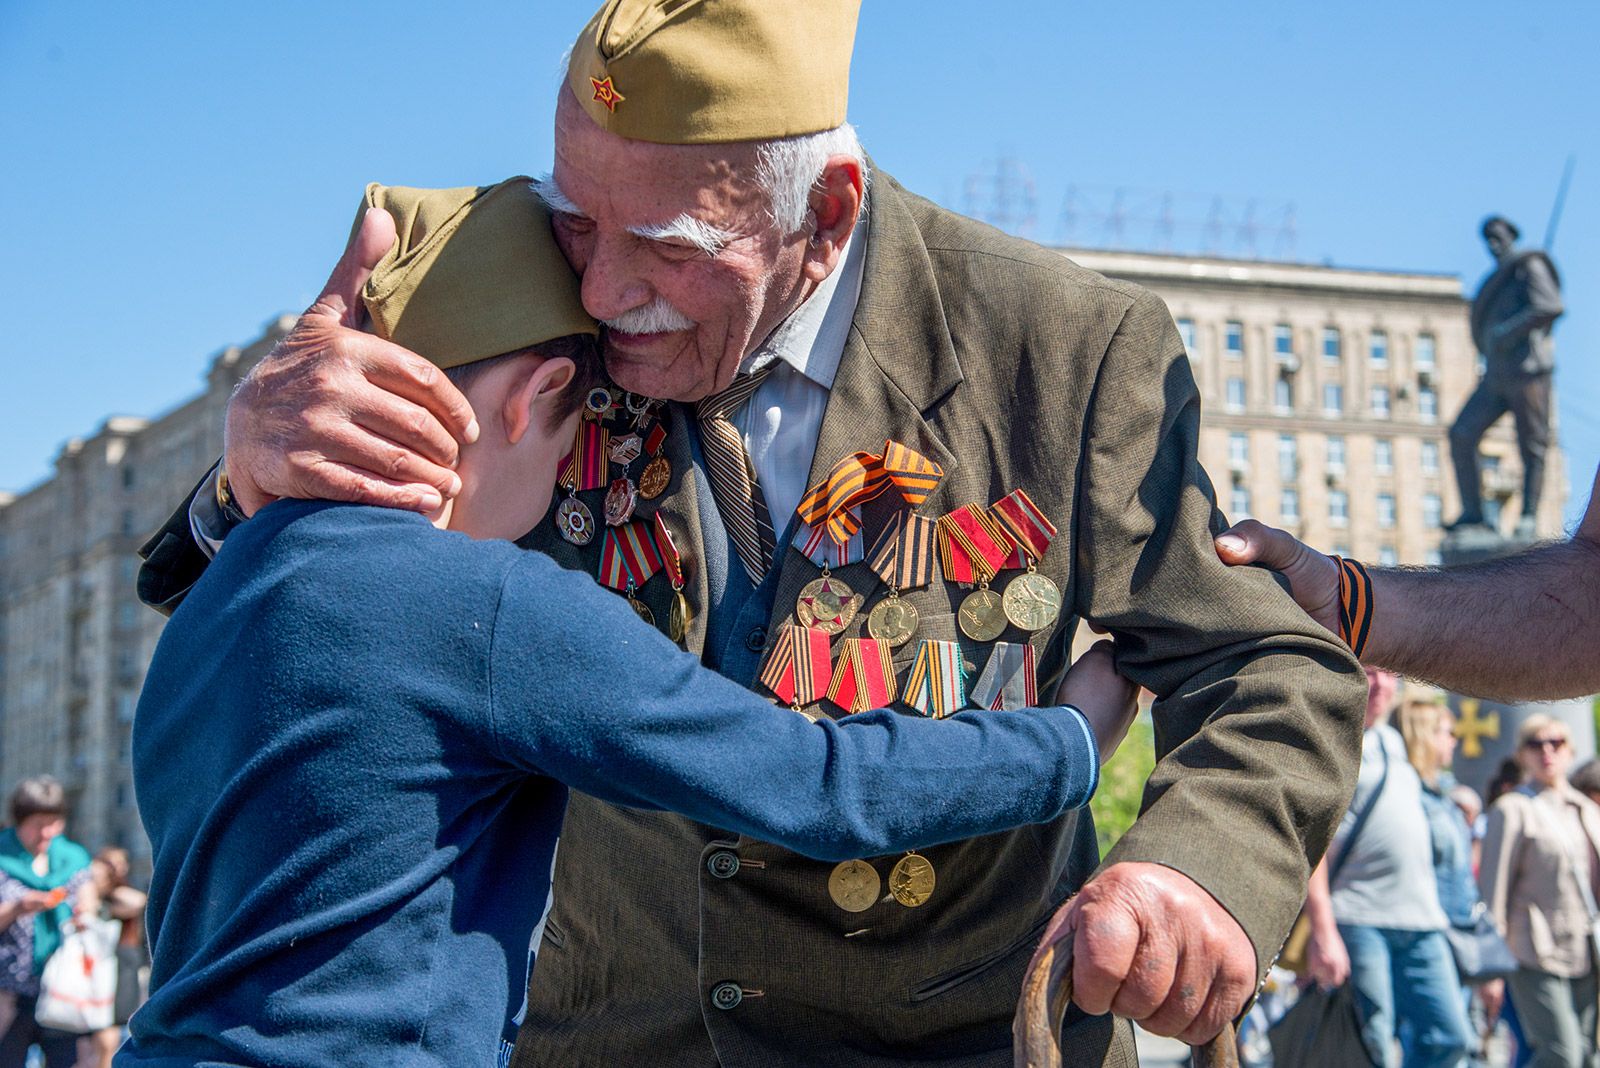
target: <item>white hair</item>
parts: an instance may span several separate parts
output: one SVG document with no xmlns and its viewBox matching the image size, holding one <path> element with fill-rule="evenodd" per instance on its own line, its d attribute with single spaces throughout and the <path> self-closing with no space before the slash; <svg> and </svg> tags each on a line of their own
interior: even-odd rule
<svg viewBox="0 0 1600 1068">
<path fill-rule="evenodd" d="M 785 234 L 794 234 L 805 225 L 810 193 L 822 177 L 828 160 L 841 154 L 853 158 L 861 168 L 863 191 L 870 182 L 870 170 L 856 130 L 851 124 L 845 123 L 831 130 L 758 142 L 755 181 L 769 198 L 769 212 L 775 225 Z"/>
<path fill-rule="evenodd" d="M 706 222 L 685 212 L 664 223 L 633 226 L 627 228 L 630 233 L 648 240 L 670 242 L 685 242 L 712 258 L 720 254 L 725 246 L 737 238 L 737 234 Z M 551 212 L 587 218 L 586 213 L 571 200 L 555 181 L 551 174 L 530 181 L 531 188 Z"/>
<path fill-rule="evenodd" d="M 674 332 L 693 328 L 696 323 L 683 314 L 664 298 L 658 296 L 648 304 L 631 309 L 614 318 L 601 320 L 607 328 L 630 334 L 650 334 Z"/>
</svg>

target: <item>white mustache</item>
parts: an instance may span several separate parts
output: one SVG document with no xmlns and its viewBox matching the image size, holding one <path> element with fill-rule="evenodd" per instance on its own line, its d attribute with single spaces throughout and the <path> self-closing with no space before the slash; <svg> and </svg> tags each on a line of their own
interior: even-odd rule
<svg viewBox="0 0 1600 1068">
<path fill-rule="evenodd" d="M 665 333 L 690 329 L 697 325 L 663 298 L 659 297 L 647 305 L 632 309 L 613 319 L 602 320 L 603 325 L 610 329 L 629 334 L 646 334 Z"/>
</svg>

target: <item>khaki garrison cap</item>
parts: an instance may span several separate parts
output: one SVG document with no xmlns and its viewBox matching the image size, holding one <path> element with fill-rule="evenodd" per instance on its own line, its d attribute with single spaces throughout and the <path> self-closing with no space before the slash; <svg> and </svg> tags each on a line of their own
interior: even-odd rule
<svg viewBox="0 0 1600 1068">
<path fill-rule="evenodd" d="M 831 130 L 846 121 L 849 69 L 861 0 L 607 0 L 579 36 L 571 54 L 567 84 L 590 118 L 603 129 L 629 139 L 666 144 L 693 144 L 764 140 Z"/>
<path fill-rule="evenodd" d="M 565 335 L 598 333 L 597 324 L 582 308 L 578 280 L 561 254 L 550 231 L 548 212 L 531 188 L 528 177 L 517 177 L 492 186 L 443 189 L 367 186 L 363 210 L 382 207 L 395 219 L 397 242 L 376 266 L 362 293 L 376 333 L 445 369 L 524 349 Z"/>
</svg>

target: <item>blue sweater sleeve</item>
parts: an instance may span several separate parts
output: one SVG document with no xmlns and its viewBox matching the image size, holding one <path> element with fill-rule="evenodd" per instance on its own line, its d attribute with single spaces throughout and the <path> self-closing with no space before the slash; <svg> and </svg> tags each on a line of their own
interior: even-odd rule
<svg viewBox="0 0 1600 1068">
<path fill-rule="evenodd" d="M 827 860 L 899 852 L 1045 821 L 1087 802 L 1098 781 L 1097 747 L 1082 713 L 1066 708 L 967 712 L 940 721 L 876 710 L 837 721 L 812 723 L 712 672 L 638 619 L 626 603 L 583 575 L 560 569 L 538 553 L 512 567 L 503 586 L 491 642 L 490 705 L 502 757 L 519 767 L 539 771 L 612 804 L 677 810 L 693 819 Z"/>
</svg>

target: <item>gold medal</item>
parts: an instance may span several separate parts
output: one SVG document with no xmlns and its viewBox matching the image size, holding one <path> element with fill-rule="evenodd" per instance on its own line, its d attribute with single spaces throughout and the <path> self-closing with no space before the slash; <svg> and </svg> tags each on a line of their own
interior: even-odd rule
<svg viewBox="0 0 1600 1068">
<path fill-rule="evenodd" d="M 1004 592 L 1002 601 L 1005 617 L 1021 630 L 1032 632 L 1040 630 L 1054 623 L 1060 613 L 1062 601 L 1061 591 L 1053 581 L 1038 572 L 1030 570 L 1009 583 Z"/>
<path fill-rule="evenodd" d="M 857 913 L 866 911 L 879 900 L 882 883 L 877 871 L 869 864 L 861 860 L 852 860 L 838 864 L 830 874 L 828 886 L 830 896 L 837 906 L 846 912 Z"/>
<path fill-rule="evenodd" d="M 802 625 L 815 628 L 830 636 L 837 635 L 847 628 L 857 615 L 864 599 L 843 582 L 825 571 L 823 576 L 802 587 L 796 605 L 796 615 Z"/>
<path fill-rule="evenodd" d="M 630 594 L 628 597 L 629 604 L 633 609 L 641 620 L 653 627 L 655 624 L 653 613 L 649 607 L 643 602 Z"/>
<path fill-rule="evenodd" d="M 964 599 L 958 612 L 958 621 L 961 631 L 974 641 L 988 642 L 998 638 L 1004 631 L 1007 625 L 1007 618 L 1000 596 L 984 585 Z"/>
<path fill-rule="evenodd" d="M 915 633 L 919 624 L 919 613 L 911 603 L 892 593 L 890 597 L 876 605 L 869 615 L 866 628 L 872 638 L 886 643 L 892 648 L 897 648 L 908 642 Z"/>
<path fill-rule="evenodd" d="M 670 639 L 676 643 L 682 642 L 691 618 L 691 612 L 688 602 L 681 589 L 675 589 L 669 601 L 669 612 L 667 633 Z"/>
<path fill-rule="evenodd" d="M 564 539 L 577 546 L 587 545 L 592 539 L 595 529 L 594 518 L 587 506 L 575 496 L 569 496 L 561 501 L 557 509 L 556 522 L 558 530 Z"/>
<path fill-rule="evenodd" d="M 913 908 L 922 905 L 931 897 L 936 883 L 936 876 L 933 866 L 925 857 L 913 852 L 901 859 L 892 870 L 889 879 L 889 891 L 902 906 Z"/>
<path fill-rule="evenodd" d="M 658 497 L 668 486 L 671 475 L 671 465 L 664 456 L 657 455 L 648 462 L 641 473 L 638 484 L 638 494 L 648 501 Z"/>
</svg>

